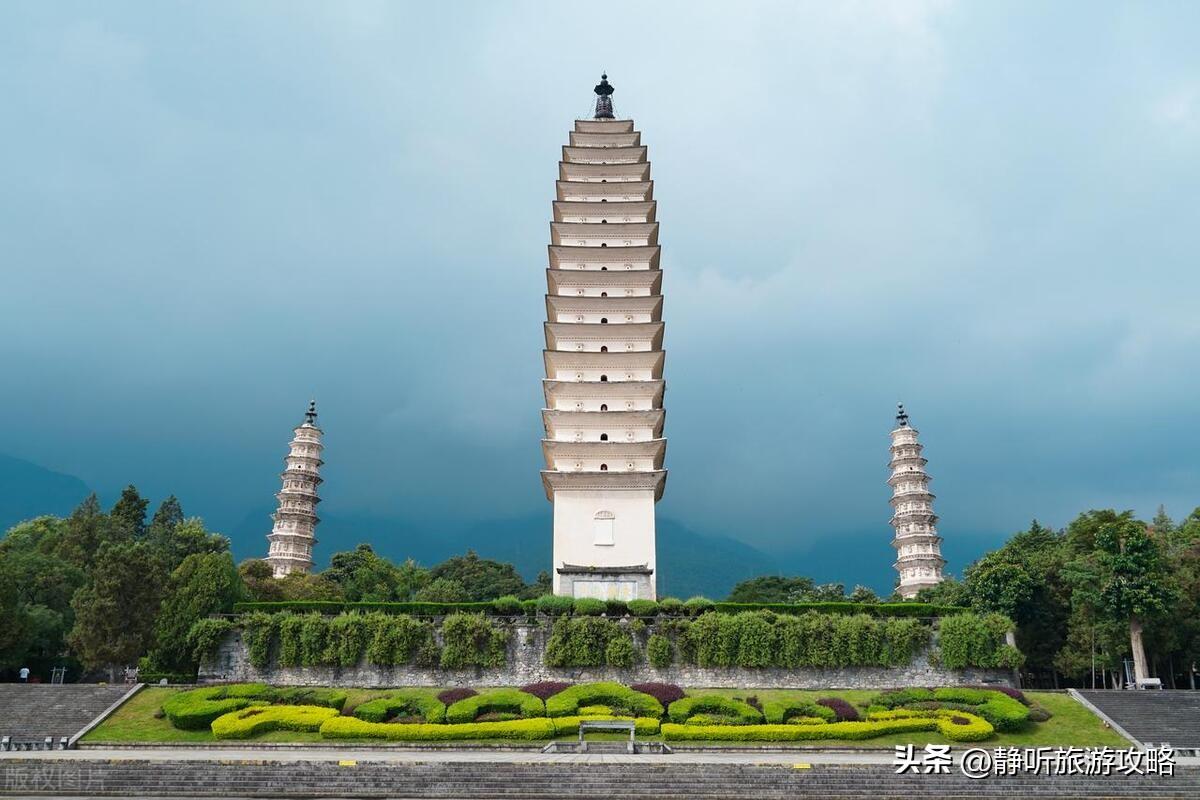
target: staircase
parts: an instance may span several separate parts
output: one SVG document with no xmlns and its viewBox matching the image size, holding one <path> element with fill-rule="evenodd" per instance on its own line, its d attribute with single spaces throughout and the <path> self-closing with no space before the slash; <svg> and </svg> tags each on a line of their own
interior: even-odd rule
<svg viewBox="0 0 1200 800">
<path fill-rule="evenodd" d="M 63 737 L 71 737 L 130 691 L 130 686 L 116 685 L 62 684 L 58 685 L 36 684 L 0 684 L 0 739 L 8 736 L 10 748 L 16 749 L 16 745 L 41 744 L 48 736 L 56 743 Z"/>
<path fill-rule="evenodd" d="M 956 771 L 949 775 L 896 775 L 889 766 L 811 766 L 692 763 L 649 764 L 645 763 L 423 762 L 414 763 L 240 760 L 89 760 L 45 758 L 0 758 L 0 794 L 138 797 L 189 796 L 235 798 L 263 797 L 332 798 L 372 797 L 409 798 L 528 798 L 539 800 L 594 798 L 601 800 L 716 798 L 752 797 L 756 800 L 793 800 L 800 797 L 827 800 L 944 800 L 1025 797 L 1043 799 L 1124 798 L 1192 800 L 1200 796 L 1200 769 L 1177 767 L 1173 777 L 1118 776 L 1106 777 L 1023 776 L 970 780 Z"/>
<path fill-rule="evenodd" d="M 1168 743 L 1176 750 L 1200 750 L 1200 691 L 1173 690 L 1151 691 L 1074 690 L 1076 694 L 1095 707 L 1144 745 Z"/>
</svg>

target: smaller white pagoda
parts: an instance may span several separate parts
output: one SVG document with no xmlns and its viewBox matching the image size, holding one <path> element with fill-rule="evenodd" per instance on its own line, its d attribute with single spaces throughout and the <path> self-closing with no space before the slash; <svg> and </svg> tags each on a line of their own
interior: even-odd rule
<svg viewBox="0 0 1200 800">
<path fill-rule="evenodd" d="M 323 432 L 318 426 L 315 400 L 310 403 L 303 423 L 295 429 L 285 461 L 281 491 L 277 494 L 278 506 L 273 518 L 274 522 L 272 532 L 267 535 L 269 549 L 266 561 L 272 566 L 274 577 L 282 577 L 294 572 L 309 573 L 313 566 L 313 547 L 316 543 L 315 529 L 320 520 L 316 514 L 316 506 L 320 501 L 316 489 L 322 481 L 320 474 Z"/>
<path fill-rule="evenodd" d="M 943 580 L 944 561 L 940 548 L 942 540 L 935 527 L 938 519 L 933 510 L 934 495 L 929 491 L 930 478 L 925 469 L 928 461 L 922 455 L 922 446 L 918 440 L 918 431 L 910 425 L 903 404 L 898 404 L 897 426 L 891 433 L 890 485 L 893 491 L 891 502 L 893 513 L 890 523 L 894 530 L 892 545 L 897 550 L 897 559 L 894 565 L 899 577 L 897 591 L 905 599 L 912 599 L 921 589 L 934 586 Z"/>
</svg>

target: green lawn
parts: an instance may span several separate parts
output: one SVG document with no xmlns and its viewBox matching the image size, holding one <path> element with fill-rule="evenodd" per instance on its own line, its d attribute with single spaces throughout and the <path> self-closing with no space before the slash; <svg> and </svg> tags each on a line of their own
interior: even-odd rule
<svg viewBox="0 0 1200 800">
<path fill-rule="evenodd" d="M 978 746 L 1040 746 L 1129 747 L 1129 742 L 1104 725 L 1101 720 L 1065 693 L 1027 692 L 1030 701 L 1049 710 L 1054 717 L 1045 722 L 1030 724 L 1025 731 L 998 734 Z M 84 737 L 82 741 L 89 744 L 107 743 L 158 742 L 184 744 L 218 742 L 209 731 L 183 731 L 174 728 L 167 719 L 154 716 L 164 700 L 180 689 L 152 687 L 142 690 L 103 723 Z M 931 732 L 887 735 L 863 741 L 796 742 L 779 745 L 800 748 L 827 747 L 889 749 L 898 744 L 922 745 L 929 743 L 961 745 Z M 862 708 L 876 692 L 867 690 L 820 691 L 722 689 L 711 693 L 743 698 L 754 696 L 762 702 L 775 696 L 803 697 L 813 701 L 823 697 L 840 697 Z M 253 742 L 325 743 L 319 733 L 276 731 L 254 738 Z M 348 713 L 363 701 L 386 694 L 386 689 L 350 689 L 344 713 Z M 743 743 L 688 742 L 689 747 L 747 746 Z M 621 738 L 621 734 L 611 735 L 600 734 L 596 738 Z M 363 744 L 383 744 L 378 740 L 364 740 Z M 344 744 L 355 744 L 353 740 L 337 740 Z"/>
</svg>

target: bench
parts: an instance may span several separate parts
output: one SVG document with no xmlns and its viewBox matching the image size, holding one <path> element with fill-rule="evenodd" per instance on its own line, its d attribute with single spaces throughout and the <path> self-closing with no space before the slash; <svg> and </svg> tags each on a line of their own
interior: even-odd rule
<svg viewBox="0 0 1200 800">
<path fill-rule="evenodd" d="M 636 744 L 635 733 L 636 728 L 634 720 L 581 720 L 579 724 L 579 752 L 587 752 L 587 744 L 584 738 L 586 731 L 628 731 L 630 737 L 627 746 L 627 752 L 634 753 Z"/>
<path fill-rule="evenodd" d="M 1137 681 L 1136 684 L 1137 689 L 1142 690 L 1163 690 L 1161 679 L 1157 678 L 1144 678 Z"/>
</svg>

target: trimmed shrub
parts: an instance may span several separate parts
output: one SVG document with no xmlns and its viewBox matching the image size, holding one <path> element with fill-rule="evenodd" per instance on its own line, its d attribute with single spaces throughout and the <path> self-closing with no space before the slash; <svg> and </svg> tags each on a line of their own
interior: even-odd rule
<svg viewBox="0 0 1200 800">
<path fill-rule="evenodd" d="M 461 700 L 475 696 L 479 693 L 474 689 L 466 687 L 457 687 L 444 690 L 437 695 L 438 700 L 447 706 L 449 706 Z"/>
<path fill-rule="evenodd" d="M 870 699 L 867 705 L 881 707 L 885 709 L 892 709 L 913 703 L 936 700 L 932 689 L 920 688 L 908 688 L 885 692 Z"/>
<path fill-rule="evenodd" d="M 545 595 L 537 599 L 537 612 L 551 616 L 562 616 L 570 613 L 574 607 L 574 599 L 570 597 L 551 595 Z"/>
<path fill-rule="evenodd" d="M 669 597 L 657 601 L 659 613 L 669 616 L 681 616 L 684 612 L 684 605 L 683 601 L 677 598 Z"/>
<path fill-rule="evenodd" d="M 365 616 L 354 613 L 338 615 L 328 622 L 325 661 L 343 667 L 350 667 L 357 664 L 365 650 L 368 634 Z"/>
<path fill-rule="evenodd" d="M 692 616 L 698 616 L 704 613 L 715 610 L 715 605 L 713 601 L 701 596 L 695 596 L 685 601 L 683 606 L 686 613 Z"/>
<path fill-rule="evenodd" d="M 606 653 L 609 641 L 617 637 L 629 638 L 616 622 L 600 617 L 581 616 L 577 617 L 561 617 L 553 623 L 543 656 L 544 664 L 554 667 L 572 667 L 601 666 L 606 664 Z"/>
<path fill-rule="evenodd" d="M 832 697 L 828 698 L 822 698 L 817 701 L 818 705 L 831 709 L 836 714 L 836 721 L 856 721 L 860 719 L 859 711 L 850 703 L 842 698 Z"/>
<path fill-rule="evenodd" d="M 647 658 L 651 665 L 660 669 L 670 667 L 674 660 L 673 647 L 669 637 L 656 633 L 650 636 L 647 642 Z"/>
<path fill-rule="evenodd" d="M 997 691 L 1010 697 L 1026 705 L 1032 705 L 1031 702 L 1021 690 L 1007 686 L 993 685 L 976 685 L 976 686 L 967 687 L 987 691 Z"/>
<path fill-rule="evenodd" d="M 546 701 L 546 714 L 551 717 L 578 716 L 578 712 L 581 707 L 595 705 L 606 705 L 618 713 L 627 712 L 634 717 L 661 717 L 663 713 L 663 705 L 651 696 L 613 682 L 598 682 L 573 686 L 554 695 Z"/>
<path fill-rule="evenodd" d="M 659 606 L 655 601 L 642 599 L 637 599 L 628 601 L 627 606 L 629 612 L 636 617 L 651 617 L 656 615 L 659 611 Z"/>
<path fill-rule="evenodd" d="M 492 610 L 495 614 L 503 616 L 513 616 L 521 614 L 524 609 L 521 600 L 515 596 L 511 595 L 507 595 L 497 598 L 492 601 Z"/>
<path fill-rule="evenodd" d="M 869 722 L 890 722 L 898 720 L 907 720 L 920 719 L 933 722 L 936 726 L 928 730 L 936 730 L 944 736 L 954 741 L 981 741 L 991 737 L 996 730 L 987 720 L 977 715 L 966 712 L 946 710 L 926 711 L 911 711 L 906 708 L 869 715 Z"/>
<path fill-rule="evenodd" d="M 1030 709 L 1019 701 L 999 691 L 949 687 L 935 690 L 935 700 L 964 703 L 974 707 L 974 712 L 988 721 L 999 731 L 1013 731 L 1022 729 L 1029 719 Z"/>
<path fill-rule="evenodd" d="M 442 725 L 378 723 L 367 722 L 353 717 L 334 717 L 324 722 L 319 729 L 323 738 L 334 739 L 348 739 L 369 738 L 393 741 L 442 741 L 465 740 L 544 740 L 555 737 L 555 729 L 552 721 L 544 717 L 495 722 L 480 722 Z"/>
<path fill-rule="evenodd" d="M 665 708 L 675 701 L 683 698 L 685 694 L 682 688 L 674 684 L 654 682 L 632 684 L 629 688 L 634 691 L 649 695 L 654 698 Z"/>
<path fill-rule="evenodd" d="M 957 712 L 928 712 L 934 714 L 944 713 L 948 716 L 905 716 L 916 712 L 891 711 L 882 713 L 895 716 L 865 721 L 841 722 L 807 725 L 799 724 L 769 725 L 710 725 L 706 726 L 665 723 L 661 724 L 661 734 L 666 741 L 764 741 L 769 742 L 815 740 L 864 740 L 890 734 L 936 731 L 955 741 L 980 741 L 991 736 L 994 731 L 988 721 L 969 715 L 962 715 Z M 951 719 L 956 716 L 967 719 L 967 724 L 958 724 Z"/>
<path fill-rule="evenodd" d="M 632 639 L 629 635 L 623 633 L 610 637 L 605 650 L 605 662 L 609 667 L 620 668 L 626 668 L 631 667 L 638 662 L 640 654 L 635 647 Z"/>
<path fill-rule="evenodd" d="M 252 706 L 268 706 L 274 703 L 320 706 L 341 709 L 348 697 L 345 692 L 335 690 L 300 688 L 274 689 L 264 684 L 231 684 L 196 689 L 177 693 L 166 699 L 162 705 L 162 711 L 174 727 L 184 730 L 207 730 L 215 719 L 225 714 Z"/>
<path fill-rule="evenodd" d="M 263 613 L 253 613 L 241 619 L 242 633 L 242 639 L 247 649 L 248 659 L 252 666 L 260 669 L 265 668 L 270 662 L 271 646 L 274 630 L 274 616 Z"/>
<path fill-rule="evenodd" d="M 254 706 L 227 713 L 212 721 L 211 730 L 216 739 L 244 739 L 275 730 L 305 731 L 310 732 L 317 731 L 326 720 L 339 716 L 339 710 L 327 707 L 279 705 L 275 706 Z"/>
<path fill-rule="evenodd" d="M 428 723 L 435 724 L 444 722 L 446 713 L 446 704 L 427 691 L 410 690 L 390 693 L 388 696 L 366 701 L 355 708 L 353 716 L 369 722 L 384 722 L 399 715 L 421 717 Z"/>
<path fill-rule="evenodd" d="M 423 650 L 436 649 L 432 623 L 406 615 L 390 615 L 379 613 L 367 614 L 368 642 L 366 648 L 366 659 L 369 663 L 386 666 L 409 664 L 423 661 Z"/>
<path fill-rule="evenodd" d="M 592 598 L 576 598 L 573 603 L 573 613 L 578 616 L 599 616 L 604 615 L 607 611 L 607 603 L 603 600 Z"/>
<path fill-rule="evenodd" d="M 799 699 L 768 700 L 763 706 L 763 715 L 768 724 L 786 724 L 795 717 L 815 718 L 823 722 L 830 723 L 837 721 L 837 715 L 834 709 L 805 700 Z"/>
<path fill-rule="evenodd" d="M 738 722 L 732 724 L 753 725 L 763 722 L 763 714 L 746 702 L 714 694 L 687 696 L 670 704 L 667 717 L 674 723 L 684 723 L 694 714 L 718 714 Z"/>
<path fill-rule="evenodd" d="M 630 613 L 626 601 L 615 599 L 604 600 L 605 606 L 605 614 L 610 617 L 617 618 L 625 617 Z"/>
<path fill-rule="evenodd" d="M 514 689 L 495 689 L 458 701 L 446 709 L 446 722 L 453 724 L 471 723 L 481 714 L 497 712 L 518 714 L 523 718 L 541 717 L 546 715 L 546 708 L 542 700 L 530 694 Z"/>
<path fill-rule="evenodd" d="M 481 614 L 470 614 L 458 613 L 445 618 L 441 628 L 443 645 L 439 664 L 444 668 L 460 668 L 469 666 L 492 667 L 503 667 L 507 661 L 507 647 L 509 631 L 493 622 Z"/>
<path fill-rule="evenodd" d="M 610 719 L 632 720 L 635 724 L 635 734 L 641 736 L 654 736 L 660 732 L 660 722 L 657 718 L 647 717 L 640 717 L 634 718 L 622 716 L 614 716 L 609 715 L 601 717 L 591 716 L 571 716 L 550 718 L 557 736 L 578 735 L 579 723 L 584 720 L 591 721 Z"/>
<path fill-rule="evenodd" d="M 550 681 L 544 681 L 526 685 L 520 688 L 522 691 L 535 696 L 544 701 L 572 686 L 570 682 Z"/>
</svg>

